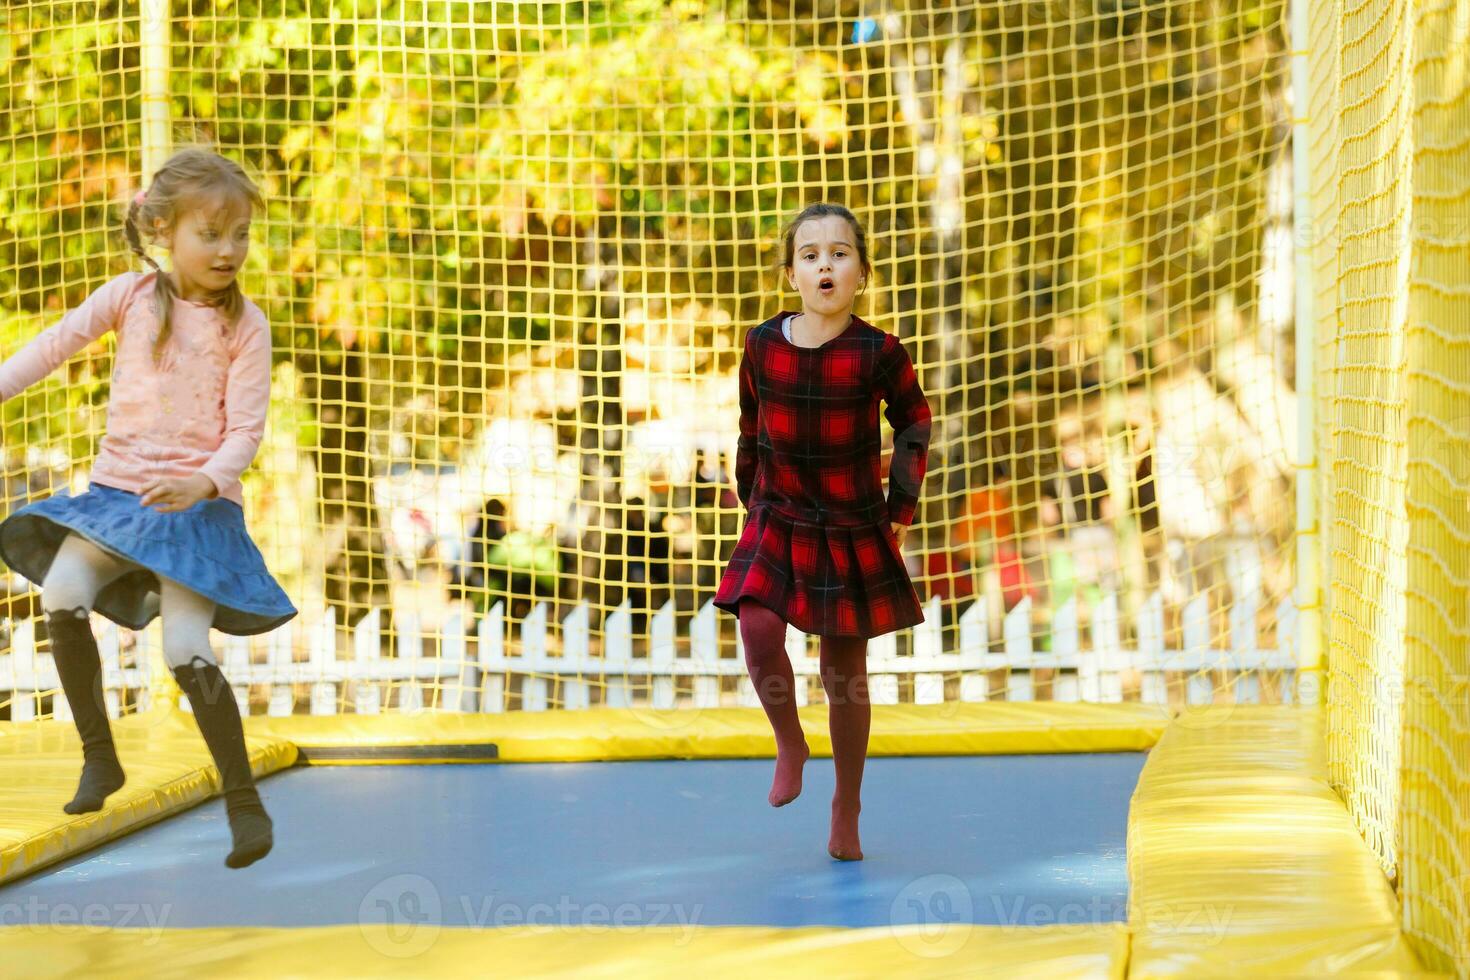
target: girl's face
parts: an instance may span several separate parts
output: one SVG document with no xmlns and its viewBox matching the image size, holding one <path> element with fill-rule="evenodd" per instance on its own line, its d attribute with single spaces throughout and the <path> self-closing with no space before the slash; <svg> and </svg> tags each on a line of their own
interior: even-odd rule
<svg viewBox="0 0 1470 980">
<path fill-rule="evenodd" d="M 174 271 L 181 294 L 185 299 L 216 294 L 228 287 L 236 278 L 248 254 L 251 211 L 248 205 L 220 202 L 212 206 L 191 207 L 182 210 L 172 230 L 160 237 L 171 252 Z"/>
<path fill-rule="evenodd" d="M 796 228 L 794 238 L 793 265 L 786 270 L 791 286 L 800 292 L 805 312 L 821 315 L 838 315 L 850 312 L 857 292 L 864 281 L 864 273 L 856 244 L 855 233 L 847 220 L 834 214 L 807 220 Z"/>
</svg>

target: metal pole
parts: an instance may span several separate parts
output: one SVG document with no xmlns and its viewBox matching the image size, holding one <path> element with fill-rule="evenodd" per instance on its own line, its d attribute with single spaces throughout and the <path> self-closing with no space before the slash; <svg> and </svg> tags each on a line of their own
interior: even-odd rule
<svg viewBox="0 0 1470 980">
<path fill-rule="evenodd" d="M 169 91 L 171 11 L 170 0 L 141 0 L 140 19 L 141 109 L 141 139 L 143 178 L 145 187 L 165 160 L 171 149 Z"/>
<path fill-rule="evenodd" d="M 1309 6 L 1307 0 L 1291 0 L 1290 11 L 1294 218 L 1295 298 L 1294 303 L 1295 373 L 1298 419 L 1296 475 L 1296 568 L 1295 603 L 1297 607 L 1298 697 L 1304 705 L 1321 702 L 1323 678 L 1323 637 L 1321 567 L 1323 543 L 1318 502 L 1318 469 L 1315 368 L 1314 254 L 1318 233 L 1312 224 L 1309 115 L 1310 85 Z"/>
<path fill-rule="evenodd" d="M 140 0 L 141 129 L 142 184 L 147 187 L 172 150 L 172 137 L 170 121 L 169 86 L 171 31 L 171 0 Z M 161 642 L 152 654 L 149 689 L 149 708 L 177 708 L 180 691 L 163 657 Z"/>
</svg>

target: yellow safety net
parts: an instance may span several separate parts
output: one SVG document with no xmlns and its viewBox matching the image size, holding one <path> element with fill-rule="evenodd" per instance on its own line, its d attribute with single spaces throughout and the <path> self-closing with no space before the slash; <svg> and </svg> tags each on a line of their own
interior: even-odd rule
<svg viewBox="0 0 1470 980">
<path fill-rule="evenodd" d="M 1311 222 L 1315 290 L 1319 480 L 1328 657 L 1328 747 L 1332 780 L 1399 891 L 1405 928 L 1428 966 L 1470 976 L 1470 652 L 1467 648 L 1467 540 L 1470 534 L 1470 173 L 1470 3 L 1313 4 L 1310 44 Z"/>
<path fill-rule="evenodd" d="M 214 3 L 45 1 L 0 8 L 0 357 L 134 262 L 118 233 L 125 204 L 174 146 L 200 142 L 246 164 L 267 196 L 242 286 L 271 318 L 276 354 L 271 428 L 246 488 L 250 528 L 303 616 L 278 636 L 220 646 L 227 670 L 256 714 L 532 709 L 618 703 L 664 710 L 746 701 L 732 618 L 707 606 L 742 525 L 732 486 L 739 355 L 746 330 L 797 300 L 778 271 L 782 221 L 819 198 L 848 204 L 868 228 L 878 278 L 856 311 L 905 341 L 936 414 L 928 477 L 905 553 L 928 623 L 870 645 L 875 691 L 885 700 L 1129 700 L 1171 706 L 1298 699 L 1298 665 L 1323 682 L 1331 778 L 1398 889 L 1405 926 L 1430 965 L 1470 974 L 1470 669 L 1466 649 L 1470 142 L 1470 0 L 1306 4 L 1304 35 L 1289 42 L 1284 3 L 1067 0 L 1044 4 L 665 2 L 500 3 L 459 0 L 220 0 Z M 111 342 L 105 340 L 3 408 L 4 511 L 84 481 L 106 418 Z M 0 721 L 59 712 L 33 586 L 10 575 L 0 665 Z M 1311 354 L 1316 461 L 1302 525 L 1318 539 L 1322 594 L 1291 602 L 1296 357 Z M 157 629 L 134 635 L 99 624 L 114 709 L 147 703 Z M 1304 101 L 1294 103 L 1287 76 L 1294 47 L 1308 70 Z M 1297 300 L 1311 306 L 1310 350 L 1295 348 Z M 1309 169 L 1293 195 L 1293 123 Z M 807 655 L 801 699 L 822 696 Z M 1314 640 L 1324 640 L 1327 672 L 1312 672 Z M 1320 611 L 1324 636 L 1294 631 Z"/>
<path fill-rule="evenodd" d="M 251 664 L 255 710 L 343 711 L 474 705 L 477 710 L 611 703 L 731 703 L 743 699 L 733 617 L 707 607 L 743 522 L 732 479 L 738 410 L 735 374 L 746 329 L 799 301 L 778 271 L 782 222 L 813 200 L 843 202 L 866 224 L 878 277 L 856 311 L 905 341 L 937 419 L 920 510 L 904 549 L 927 626 L 874 642 L 888 699 L 1140 700 L 1158 704 L 1290 700 L 1296 663 L 1290 595 L 1292 330 L 1289 56 L 1281 4 L 820 5 L 723 2 L 513 3 L 246 0 L 205 6 L 155 1 L 136 7 L 51 2 L 7 7 L 0 87 L 5 355 L 112 275 L 135 266 L 117 234 L 125 203 L 174 145 L 200 142 L 246 164 L 267 196 L 242 287 L 270 315 L 277 355 L 270 433 L 247 482 L 249 527 L 302 613 L 287 635 L 225 651 L 238 679 Z M 9 509 L 85 477 L 107 398 L 107 344 L 5 407 Z M 606 658 L 722 659 L 714 674 L 605 671 Z M 148 635 L 119 637 L 120 671 L 147 659 Z M 479 671 L 435 670 L 448 657 L 468 658 Z M 812 669 L 801 697 L 821 698 Z"/>
</svg>

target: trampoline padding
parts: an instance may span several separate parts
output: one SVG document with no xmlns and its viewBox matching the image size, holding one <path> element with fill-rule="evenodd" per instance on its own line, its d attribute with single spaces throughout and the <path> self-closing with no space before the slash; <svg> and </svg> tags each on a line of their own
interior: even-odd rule
<svg viewBox="0 0 1470 980">
<path fill-rule="evenodd" d="M 760 708 L 697 709 L 594 708 L 586 710 L 489 714 L 430 713 L 367 715 L 251 717 L 246 730 L 295 743 L 313 763 L 381 762 L 385 759 L 325 759 L 312 752 L 314 748 L 374 747 L 494 744 L 501 762 L 563 762 L 774 757 L 774 743 L 769 724 Z M 877 705 L 872 712 L 870 756 L 971 755 L 1144 751 L 1157 742 L 1169 720 L 1165 707 L 1132 703 L 1104 704 L 1037 702 L 946 703 L 933 705 Z M 813 755 L 830 757 L 826 705 L 810 705 L 799 712 Z M 454 758 L 435 758 L 430 751 L 422 759 L 402 758 L 393 762 L 454 762 Z"/>
<path fill-rule="evenodd" d="M 175 709 L 163 709 L 127 716 L 111 723 L 127 782 L 99 812 L 70 817 L 61 810 L 75 791 L 82 760 L 80 744 L 73 723 L 48 720 L 12 726 L 0 740 L 0 878 L 0 883 L 10 881 L 206 800 L 218 791 L 217 774 L 192 716 Z M 298 753 L 292 742 L 268 735 L 252 734 L 246 739 L 257 778 L 294 764 Z"/>
<path fill-rule="evenodd" d="M 696 971 L 702 980 L 746 980 L 754 976 L 831 976 L 1067 978 L 1118 980 L 1126 975 L 1128 944 L 1127 928 L 1119 924 L 1017 928 L 956 925 L 937 933 L 927 927 L 853 929 L 710 927 L 688 933 L 676 927 L 566 931 L 535 927 L 487 929 L 418 928 L 366 924 L 288 929 L 90 929 L 82 927 L 0 928 L 7 966 L 22 976 L 99 975 L 131 978 L 214 975 L 340 977 L 418 976 L 481 977 L 499 970 L 515 976 L 685 978 Z"/>
<path fill-rule="evenodd" d="M 1319 976 L 1346 972 L 1393 976 L 1417 973 L 1421 966 L 1401 933 L 1393 891 L 1341 800 L 1328 783 L 1320 713 L 1302 707 L 1225 705 L 1209 710 L 1193 709 L 1187 719 L 1172 725 L 1146 762 L 1131 804 L 1127 848 L 1130 887 L 1128 918 L 1134 937 L 1130 977 Z"/>
</svg>

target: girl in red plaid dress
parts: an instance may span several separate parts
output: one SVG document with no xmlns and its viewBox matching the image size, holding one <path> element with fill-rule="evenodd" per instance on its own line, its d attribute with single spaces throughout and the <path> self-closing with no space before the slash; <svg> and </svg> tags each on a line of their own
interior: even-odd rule
<svg viewBox="0 0 1470 980">
<path fill-rule="evenodd" d="M 852 315 L 854 300 L 872 272 L 863 228 L 846 208 L 825 203 L 806 207 L 789 226 L 784 239 L 784 272 L 803 300 L 801 313 L 782 312 L 748 332 L 739 376 L 741 417 L 736 463 L 737 492 L 747 511 L 745 525 L 714 599 L 715 605 L 737 615 L 749 673 L 775 733 L 778 760 L 768 802 L 779 807 L 798 797 L 808 748 L 797 715 L 793 671 L 785 650 L 786 624 L 820 637 L 820 669 L 828 704 L 836 780 L 828 853 L 839 860 L 862 860 L 857 821 L 870 721 L 865 660 L 867 639 L 922 622 L 922 610 L 901 556 L 902 536 L 913 519 L 926 464 L 932 414 L 900 340 Z M 882 486 L 879 401 L 895 436 L 886 497 Z"/>
</svg>

